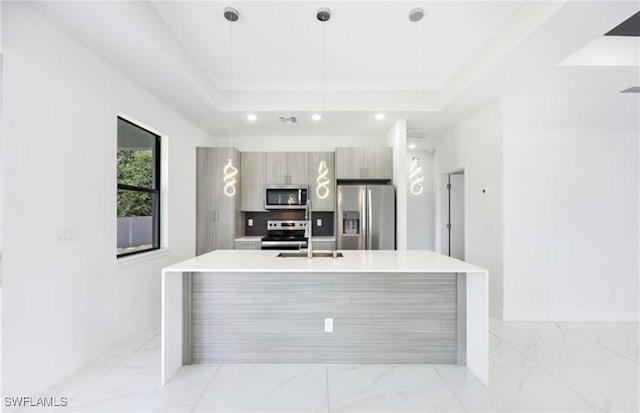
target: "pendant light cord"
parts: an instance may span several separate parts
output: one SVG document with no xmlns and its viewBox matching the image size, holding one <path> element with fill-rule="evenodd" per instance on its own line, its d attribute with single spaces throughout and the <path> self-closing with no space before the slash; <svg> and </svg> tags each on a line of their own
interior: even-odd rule
<svg viewBox="0 0 640 413">
<path fill-rule="evenodd" d="M 229 79 L 230 89 L 234 88 L 233 87 L 233 30 L 232 28 L 233 22 L 229 21 Z M 229 155 L 229 159 L 231 159 L 233 155 L 231 145 L 232 128 L 231 113 L 228 116 L 228 139 Z"/>
<path fill-rule="evenodd" d="M 418 79 L 417 81 L 418 76 L 417 72 L 418 60 L 418 22 L 415 22 L 415 30 L 414 53 L 414 112 L 418 111 L 417 110 L 418 92 Z"/>
<path fill-rule="evenodd" d="M 321 22 L 321 80 L 321 112 L 324 113 L 325 107 L 325 32 L 324 28 L 325 22 Z"/>
</svg>

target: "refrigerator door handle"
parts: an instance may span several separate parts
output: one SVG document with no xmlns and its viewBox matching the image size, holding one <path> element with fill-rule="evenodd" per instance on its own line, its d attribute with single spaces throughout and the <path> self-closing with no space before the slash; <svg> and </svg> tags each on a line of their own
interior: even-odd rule
<svg viewBox="0 0 640 413">
<path fill-rule="evenodd" d="M 369 231 L 368 222 L 367 205 L 368 203 L 366 187 L 363 187 L 361 192 L 362 196 L 362 200 L 363 204 L 360 207 L 362 214 L 362 219 L 360 220 L 361 232 L 361 237 L 364 251 L 370 248 L 367 244 Z"/>
<path fill-rule="evenodd" d="M 371 189 L 368 189 L 367 198 L 367 249 L 373 249 L 372 242 L 372 193 Z"/>
</svg>

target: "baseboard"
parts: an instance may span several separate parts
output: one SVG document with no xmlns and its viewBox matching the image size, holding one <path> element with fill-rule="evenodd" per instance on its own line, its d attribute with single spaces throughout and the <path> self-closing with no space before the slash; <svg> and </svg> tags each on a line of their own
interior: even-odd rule
<svg viewBox="0 0 640 413">
<path fill-rule="evenodd" d="M 515 310 L 504 309 L 503 314 L 503 320 L 508 321 L 554 322 L 640 322 L 640 316 L 637 311 L 563 311 L 559 310 L 545 311 Z"/>
</svg>

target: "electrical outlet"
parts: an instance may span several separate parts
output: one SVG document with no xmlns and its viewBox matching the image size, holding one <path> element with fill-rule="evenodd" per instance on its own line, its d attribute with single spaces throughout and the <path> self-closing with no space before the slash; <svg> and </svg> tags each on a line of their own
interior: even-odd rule
<svg viewBox="0 0 640 413">
<path fill-rule="evenodd" d="M 327 333 L 332 333 L 333 331 L 333 318 L 325 318 L 324 321 L 324 331 Z"/>
<path fill-rule="evenodd" d="M 250 227 L 251 227 L 255 224 L 254 223 L 253 219 L 249 218 L 251 219 L 248 219 L 248 221 L 247 225 Z"/>
<path fill-rule="evenodd" d="M 317 219 L 317 224 L 316 222 L 317 227 L 321 227 L 322 225 L 322 219 Z"/>
</svg>

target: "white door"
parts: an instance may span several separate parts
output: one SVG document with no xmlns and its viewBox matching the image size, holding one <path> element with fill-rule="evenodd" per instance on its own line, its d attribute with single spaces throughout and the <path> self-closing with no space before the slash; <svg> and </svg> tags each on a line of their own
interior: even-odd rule
<svg viewBox="0 0 640 413">
<path fill-rule="evenodd" d="M 445 238 L 449 244 L 444 246 L 450 256 L 461 260 L 465 260 L 465 250 L 464 211 L 465 207 L 464 194 L 464 172 L 449 174 L 449 181 L 447 186 L 448 198 L 448 222 L 447 229 L 448 237 Z"/>
</svg>

